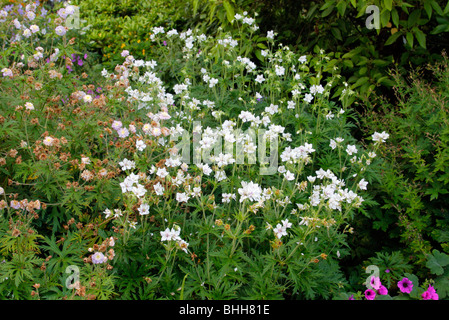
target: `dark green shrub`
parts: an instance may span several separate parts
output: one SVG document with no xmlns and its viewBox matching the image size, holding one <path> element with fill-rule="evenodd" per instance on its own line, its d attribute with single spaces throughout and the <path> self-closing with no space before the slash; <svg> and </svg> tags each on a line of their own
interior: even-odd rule
<svg viewBox="0 0 449 320">
<path fill-rule="evenodd" d="M 390 139 L 380 153 L 384 159 L 382 181 L 376 185 L 377 198 L 382 207 L 372 211 L 373 224 L 374 228 L 385 231 L 392 238 L 397 238 L 405 245 L 404 250 L 410 257 L 414 264 L 419 265 L 423 263 L 427 254 L 435 247 L 449 253 L 449 236 L 448 229 L 449 215 L 448 208 L 449 202 L 447 196 L 449 192 L 449 169 L 448 165 L 449 153 L 448 145 L 449 141 L 448 113 L 449 101 L 449 70 L 447 56 L 443 54 L 444 62 L 434 65 L 428 65 L 425 69 L 415 72 L 407 79 L 402 79 L 398 73 L 394 74 L 396 96 L 399 102 L 397 106 L 389 104 L 384 101 L 372 102 L 366 111 L 363 123 L 364 128 L 391 128 Z M 424 70 L 432 73 L 434 81 L 429 82 L 422 79 Z"/>
</svg>

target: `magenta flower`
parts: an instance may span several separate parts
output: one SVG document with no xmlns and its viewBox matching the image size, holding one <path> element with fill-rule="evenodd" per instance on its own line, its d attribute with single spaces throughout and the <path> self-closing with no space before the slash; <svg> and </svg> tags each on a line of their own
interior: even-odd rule
<svg viewBox="0 0 449 320">
<path fill-rule="evenodd" d="M 388 294 L 388 290 L 385 286 L 381 285 L 380 285 L 379 289 L 377 291 L 378 294 L 381 295 L 386 295 Z"/>
<path fill-rule="evenodd" d="M 398 286 L 401 292 L 404 293 L 409 293 L 412 291 L 413 287 L 413 283 L 407 278 L 403 278 L 402 280 L 398 282 Z"/>
<path fill-rule="evenodd" d="M 439 297 L 437 293 L 436 292 L 435 288 L 431 285 L 429 285 L 428 289 L 422 295 L 423 300 L 439 300 Z"/>
<path fill-rule="evenodd" d="M 376 296 L 376 292 L 375 291 L 371 289 L 367 289 L 365 292 L 365 298 L 368 300 L 374 300 L 375 296 Z"/>
</svg>

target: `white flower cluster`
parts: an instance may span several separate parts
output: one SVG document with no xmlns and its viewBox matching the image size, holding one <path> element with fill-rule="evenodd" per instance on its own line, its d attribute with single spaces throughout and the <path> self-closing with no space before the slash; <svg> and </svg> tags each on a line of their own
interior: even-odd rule
<svg viewBox="0 0 449 320">
<path fill-rule="evenodd" d="M 181 239 L 180 235 L 181 229 L 178 225 L 174 225 L 171 229 L 167 227 L 164 231 L 160 231 L 161 239 L 162 243 L 164 241 L 174 241 L 176 242 L 176 246 L 182 250 L 186 253 L 188 253 L 187 248 L 190 245 L 185 240 Z"/>
<path fill-rule="evenodd" d="M 285 149 L 281 154 L 281 159 L 282 161 L 290 164 L 295 163 L 299 163 L 297 162 L 302 161 L 306 164 L 309 163 L 310 159 L 310 154 L 316 151 L 313 148 L 312 144 L 306 143 L 303 145 L 295 148 L 287 147 Z"/>
<path fill-rule="evenodd" d="M 316 171 L 316 177 L 308 177 L 309 181 L 314 181 L 318 179 L 322 180 L 322 184 L 313 186 L 313 190 L 311 196 L 309 197 L 310 205 L 316 207 L 323 203 L 330 209 L 341 211 L 343 203 L 351 204 L 355 207 L 359 207 L 364 200 L 363 198 L 347 188 L 345 188 L 345 181 L 338 179 L 336 175 L 328 169 L 327 171 L 320 169 Z M 366 188 L 366 185 L 362 182 L 361 186 Z"/>
<path fill-rule="evenodd" d="M 133 173 L 130 173 L 125 179 L 124 181 L 120 183 L 120 186 L 122 190 L 122 193 L 125 193 L 130 192 L 136 196 L 136 197 L 141 198 L 145 195 L 147 191 L 144 185 L 140 184 L 139 182 L 140 176 Z"/>
</svg>

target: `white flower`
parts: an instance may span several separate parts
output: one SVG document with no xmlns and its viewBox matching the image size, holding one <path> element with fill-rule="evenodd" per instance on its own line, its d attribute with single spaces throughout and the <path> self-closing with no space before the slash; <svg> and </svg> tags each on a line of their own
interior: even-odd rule
<svg viewBox="0 0 449 320">
<path fill-rule="evenodd" d="M 367 183 L 364 178 L 358 183 L 358 187 L 362 190 L 367 190 L 368 181 Z"/>
<path fill-rule="evenodd" d="M 283 225 L 279 224 L 277 224 L 273 231 L 278 239 L 279 239 L 283 236 L 286 236 L 287 234 L 286 229 Z"/>
<path fill-rule="evenodd" d="M 212 171 L 212 170 L 208 164 L 197 164 L 197 167 L 202 170 L 205 175 L 209 176 Z"/>
<path fill-rule="evenodd" d="M 30 21 L 34 20 L 34 19 L 36 16 L 34 12 L 32 11 L 28 11 L 26 12 L 26 16 Z"/>
<path fill-rule="evenodd" d="M 112 214 L 111 210 L 107 208 L 108 209 L 105 209 L 103 213 L 105 214 L 105 218 L 108 219 Z"/>
<path fill-rule="evenodd" d="M 43 144 L 47 146 L 52 146 L 54 141 L 54 138 L 50 137 L 51 136 L 46 136 L 43 141 Z"/>
<path fill-rule="evenodd" d="M 159 181 L 157 184 L 153 186 L 155 193 L 160 196 L 161 195 L 163 195 L 165 189 L 161 184 Z"/>
<path fill-rule="evenodd" d="M 291 228 L 292 224 L 292 223 L 289 222 L 288 219 L 283 220 L 281 221 L 283 225 L 284 228 L 286 229 Z"/>
<path fill-rule="evenodd" d="M 166 169 L 165 170 L 165 166 L 164 168 L 158 168 L 156 174 L 159 177 L 163 179 L 168 175 L 168 173 Z"/>
<path fill-rule="evenodd" d="M 101 252 L 97 252 L 91 256 L 92 263 L 95 264 L 99 264 L 107 262 L 108 258 L 101 253 Z"/>
<path fill-rule="evenodd" d="M 83 97 L 83 101 L 86 103 L 90 103 L 92 101 L 92 97 L 91 95 L 87 95 L 87 94 Z"/>
<path fill-rule="evenodd" d="M 129 134 L 129 130 L 127 128 L 123 127 L 124 128 L 119 128 L 117 131 L 118 134 L 120 138 L 126 138 Z"/>
<path fill-rule="evenodd" d="M 304 97 L 304 101 L 308 103 L 310 103 L 313 99 L 313 95 L 309 93 L 306 93 Z"/>
<path fill-rule="evenodd" d="M 7 68 L 4 68 L 0 71 L 3 73 L 3 77 L 8 77 L 6 76 L 13 77 L 13 73 L 11 69 Z"/>
<path fill-rule="evenodd" d="M 55 28 L 55 30 L 56 34 L 60 36 L 64 36 L 65 35 L 67 31 L 65 27 L 63 26 L 59 26 Z"/>
<path fill-rule="evenodd" d="M 138 185 L 132 187 L 131 190 L 135 195 L 139 198 L 143 197 L 146 193 L 146 190 L 144 186 L 140 184 L 136 184 Z"/>
<path fill-rule="evenodd" d="M 187 202 L 189 198 L 186 193 L 177 193 L 176 196 L 176 200 L 179 202 Z"/>
<path fill-rule="evenodd" d="M 284 175 L 284 178 L 289 181 L 291 181 L 295 179 L 295 175 L 291 172 L 288 169 Z"/>
<path fill-rule="evenodd" d="M 275 35 L 273 30 L 269 31 L 267 33 L 267 38 L 270 39 L 274 39 L 274 37 Z"/>
<path fill-rule="evenodd" d="M 131 160 L 129 160 L 125 158 L 120 162 L 119 163 L 120 166 L 122 171 L 130 170 L 135 168 L 135 162 Z"/>
<path fill-rule="evenodd" d="M 138 210 L 141 216 L 142 215 L 147 215 L 149 214 L 149 210 L 150 206 L 148 204 L 144 203 L 142 203 L 138 209 Z"/>
<path fill-rule="evenodd" d="M 215 178 L 218 182 L 226 179 L 227 177 L 225 171 L 221 170 L 217 170 L 215 174 Z"/>
<path fill-rule="evenodd" d="M 136 149 L 139 151 L 143 151 L 146 147 L 146 143 L 145 145 L 144 141 L 139 139 L 139 140 L 136 141 Z"/>
<path fill-rule="evenodd" d="M 346 149 L 346 153 L 347 151 L 348 155 L 352 155 L 356 153 L 357 153 L 357 149 L 355 145 L 348 145 Z"/>
<path fill-rule="evenodd" d="M 223 193 L 222 196 L 222 202 L 225 203 L 230 203 L 231 199 L 236 199 L 236 195 L 231 193 Z"/>
<path fill-rule="evenodd" d="M 381 133 L 375 132 L 372 136 L 373 141 L 383 143 L 389 138 L 389 134 L 384 131 Z"/>
<path fill-rule="evenodd" d="M 319 85 L 312 85 L 310 89 L 310 93 L 314 95 L 315 94 L 317 93 L 322 94 L 324 91 L 324 89 L 322 85 L 321 84 Z"/>
<path fill-rule="evenodd" d="M 172 234 L 169 228 L 164 229 L 166 230 L 160 232 L 162 238 L 161 241 L 170 241 L 172 237 Z"/>
<path fill-rule="evenodd" d="M 211 88 L 215 86 L 218 82 L 218 79 L 214 78 L 210 78 L 209 83 L 209 87 Z"/>
<path fill-rule="evenodd" d="M 34 110 L 34 105 L 30 102 L 26 102 L 25 105 L 26 110 Z"/>
<path fill-rule="evenodd" d="M 32 34 L 30 30 L 28 29 L 26 29 L 23 31 L 23 35 L 27 38 L 29 38 L 31 35 Z"/>
<path fill-rule="evenodd" d="M 305 55 L 301 56 L 298 60 L 299 62 L 303 63 L 307 62 L 307 57 Z"/>
<path fill-rule="evenodd" d="M 265 108 L 265 112 L 269 113 L 269 114 L 273 115 L 278 112 L 278 105 L 270 104 L 270 106 Z"/>
<path fill-rule="evenodd" d="M 265 81 L 265 79 L 263 75 L 264 74 L 260 74 L 259 76 L 258 74 L 255 80 L 256 82 L 261 83 L 264 81 Z"/>
<path fill-rule="evenodd" d="M 40 26 L 35 25 L 31 25 L 30 28 L 31 32 L 34 33 L 38 32 L 40 30 L 39 27 Z"/>
<path fill-rule="evenodd" d="M 285 71 L 285 68 L 281 66 L 277 65 L 275 65 L 275 71 L 276 75 L 280 76 L 284 75 Z"/>
<path fill-rule="evenodd" d="M 242 181 L 242 188 L 238 188 L 238 192 L 240 195 L 240 202 L 242 202 L 247 199 L 251 201 L 259 201 L 261 198 L 262 191 L 261 187 L 257 184 L 252 182 L 248 182 Z"/>
</svg>

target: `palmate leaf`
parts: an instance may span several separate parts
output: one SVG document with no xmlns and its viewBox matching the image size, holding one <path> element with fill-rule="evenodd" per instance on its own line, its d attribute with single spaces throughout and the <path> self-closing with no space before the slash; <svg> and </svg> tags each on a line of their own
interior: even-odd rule
<svg viewBox="0 0 449 320">
<path fill-rule="evenodd" d="M 50 238 L 45 236 L 45 243 L 41 247 L 47 250 L 49 255 L 52 255 L 52 259 L 49 260 L 47 264 L 47 271 L 50 273 L 54 272 L 58 272 L 61 270 L 65 270 L 66 267 L 70 265 L 81 265 L 83 262 L 82 257 L 85 252 L 85 245 L 81 242 L 73 239 L 77 237 L 77 233 L 68 232 L 62 244 L 57 242 L 56 236 L 54 235 Z"/>
<path fill-rule="evenodd" d="M 438 275 L 442 275 L 444 272 L 444 267 L 448 265 L 449 265 L 449 256 L 443 253 L 441 253 L 437 250 L 436 249 L 431 252 L 433 253 L 428 255 L 428 260 L 426 264 L 426 268 L 427 266 L 433 274 Z"/>
<path fill-rule="evenodd" d="M 14 253 L 10 261 L 6 261 L 1 265 L 0 272 L 0 279 L 9 279 L 13 280 L 16 287 L 19 287 L 20 284 L 26 280 L 33 280 L 33 274 L 35 270 L 40 270 L 38 267 L 43 263 L 43 259 L 37 257 L 31 252 L 27 252 L 23 253 Z"/>
</svg>

